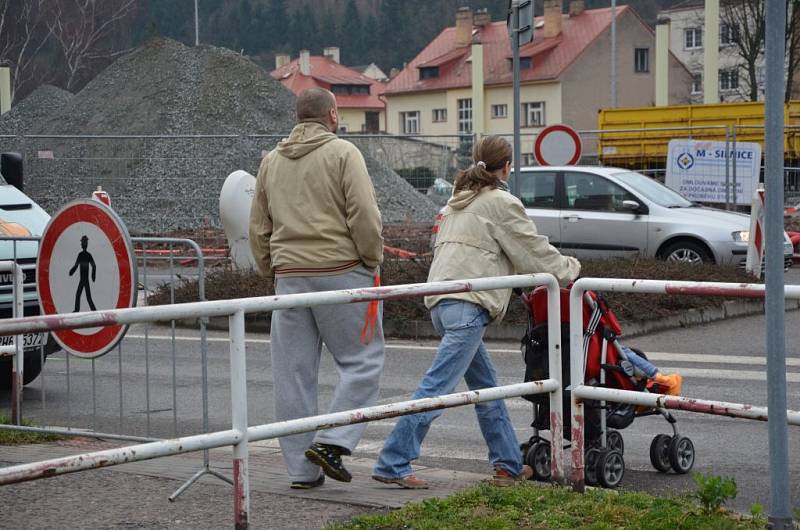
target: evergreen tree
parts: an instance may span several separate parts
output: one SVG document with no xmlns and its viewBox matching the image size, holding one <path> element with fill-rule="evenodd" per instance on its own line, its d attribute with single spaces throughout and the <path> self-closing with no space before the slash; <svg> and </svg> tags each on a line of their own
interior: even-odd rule
<svg viewBox="0 0 800 530">
<path fill-rule="evenodd" d="M 271 0 L 265 26 L 266 26 L 267 34 L 263 36 L 262 41 L 266 44 L 265 49 L 273 50 L 281 48 L 291 41 L 290 36 L 287 31 L 290 25 L 285 0 Z M 308 10 L 300 8 L 296 12 L 302 12 Z"/>
<path fill-rule="evenodd" d="M 358 9 L 355 0 L 349 0 L 343 16 L 341 27 L 340 37 L 336 42 L 342 49 L 341 54 L 343 63 L 352 65 L 357 63 L 365 55 L 364 38 L 364 34 L 370 30 L 363 27 Z"/>
</svg>

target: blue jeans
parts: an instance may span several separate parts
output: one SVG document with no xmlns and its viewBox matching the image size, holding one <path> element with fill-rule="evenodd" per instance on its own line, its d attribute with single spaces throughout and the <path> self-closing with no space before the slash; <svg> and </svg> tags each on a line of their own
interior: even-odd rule
<svg viewBox="0 0 800 530">
<path fill-rule="evenodd" d="M 412 397 L 416 399 L 452 393 L 463 377 L 470 391 L 497 386 L 495 371 L 482 340 L 485 328 L 491 320 L 487 311 L 479 305 L 457 300 L 444 300 L 431 309 L 432 323 L 442 339 L 432 365 L 426 373 Z M 374 469 L 374 475 L 390 478 L 401 478 L 412 474 L 411 462 L 419 457 L 421 445 L 433 420 L 442 414 L 441 409 L 401 417 L 384 445 Z M 489 460 L 494 466 L 503 468 L 516 476 L 522 472 L 521 454 L 516 436 L 503 400 L 475 404 L 475 408 L 480 428 L 489 450 Z"/>
<path fill-rule="evenodd" d="M 621 350 L 632 364 L 641 371 L 649 378 L 654 378 L 658 371 L 657 367 L 645 359 L 636 354 L 634 351 L 627 347 L 619 345 Z"/>
</svg>

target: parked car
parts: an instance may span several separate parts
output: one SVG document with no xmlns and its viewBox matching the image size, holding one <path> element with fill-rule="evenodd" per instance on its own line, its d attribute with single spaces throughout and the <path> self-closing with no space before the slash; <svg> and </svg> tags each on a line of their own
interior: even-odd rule
<svg viewBox="0 0 800 530">
<path fill-rule="evenodd" d="M 35 272 L 39 244 L 35 241 L 14 241 L 15 237 L 40 237 L 50 218 L 44 210 L 23 192 L 23 182 L 22 159 L 18 153 L 3 153 L 0 157 L 0 238 L 0 260 L 14 260 L 23 270 L 24 316 L 40 315 Z M 23 342 L 25 350 L 25 363 L 23 373 L 24 385 L 32 382 L 41 372 L 43 359 L 61 349 L 47 332 L 23 334 Z M 13 309 L 12 281 L 14 276 L 10 273 L 0 273 L 0 318 L 11 318 Z M 0 357 L 0 390 L 10 387 L 12 368 L 12 357 Z M 0 337 L 0 345 L 10 345 L 12 337 Z"/>
<path fill-rule="evenodd" d="M 528 215 L 535 223 L 539 232 L 549 237 L 551 243 L 564 253 L 586 259 L 597 258 L 647 256 L 674 262 L 697 263 L 704 262 L 745 267 L 750 219 L 748 215 L 700 206 L 647 176 L 625 169 L 589 166 L 566 166 L 562 167 L 522 167 L 518 193 Z M 792 265 L 792 244 L 785 233 L 784 268 Z M 511 175 L 508 186 L 514 191 L 515 175 Z"/>
</svg>

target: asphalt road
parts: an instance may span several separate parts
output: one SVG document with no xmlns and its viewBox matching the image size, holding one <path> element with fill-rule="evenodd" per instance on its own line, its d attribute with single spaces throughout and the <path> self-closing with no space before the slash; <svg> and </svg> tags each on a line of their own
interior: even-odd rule
<svg viewBox="0 0 800 530">
<path fill-rule="evenodd" d="M 168 327 L 132 327 L 120 348 L 93 362 L 56 355 L 47 360 L 44 377 L 25 389 L 25 414 L 38 423 L 96 429 L 105 432 L 164 437 L 196 433 L 202 430 L 200 345 L 197 330 L 176 329 L 173 355 L 172 330 Z M 766 406 L 764 317 L 759 316 L 736 319 L 693 328 L 673 330 L 633 339 L 628 344 L 643 349 L 664 372 L 678 372 L 684 376 L 683 394 L 687 396 Z M 677 412 L 679 430 L 693 439 L 697 452 L 696 471 L 735 477 L 740 490 L 733 507 L 747 512 L 754 501 L 769 507 L 767 423 Z M 423 448 L 421 463 L 468 471 L 489 472 L 485 446 L 470 406 L 446 411 L 431 429 Z M 659 474 L 650 467 L 648 452 L 654 434 L 671 432 L 667 423 L 656 417 L 639 419 L 624 432 L 627 473 L 622 483 L 625 488 L 659 491 L 693 491 L 691 477 Z M 387 342 L 386 363 L 380 399 L 383 404 L 408 398 L 432 360 L 437 343 L 391 340 Z M 247 345 L 249 417 L 251 426 L 272 421 L 272 378 L 269 355 L 269 336 L 249 333 Z M 209 332 L 208 362 L 210 427 L 213 431 L 230 428 L 227 332 Z M 800 411 L 800 314 L 793 312 L 786 315 L 788 407 Z M 491 343 L 490 348 L 501 384 L 517 383 L 523 379 L 524 368 L 517 343 Z M 388 420 L 371 423 L 356 453 L 374 458 L 395 422 Z M 790 470 L 793 506 L 800 507 L 800 428 L 790 428 Z M 530 436 L 531 407 L 523 399 L 512 399 L 507 401 L 520 441 Z M 324 356 L 320 371 L 320 401 L 322 408 L 330 400 L 337 377 L 329 355 Z M 800 271 L 789 271 L 786 282 L 800 284 Z M 8 407 L 6 395 L 0 407 Z"/>
</svg>

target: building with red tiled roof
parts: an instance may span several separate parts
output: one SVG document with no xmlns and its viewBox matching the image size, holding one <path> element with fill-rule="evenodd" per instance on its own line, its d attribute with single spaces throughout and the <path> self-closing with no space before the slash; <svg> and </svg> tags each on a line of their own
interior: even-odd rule
<svg viewBox="0 0 800 530">
<path fill-rule="evenodd" d="M 512 54 L 506 21 L 492 22 L 486 11 L 474 13 L 468 8 L 461 8 L 457 14 L 455 27 L 447 27 L 435 38 L 395 77 L 385 86 L 384 95 L 387 105 L 387 131 L 396 134 L 440 135 L 464 133 L 510 134 L 513 129 Z M 545 15 L 534 19 L 534 41 L 521 47 L 521 121 L 524 132 L 534 133 L 550 123 L 566 123 L 578 129 L 596 129 L 598 110 L 610 104 L 610 42 L 611 9 L 584 10 L 583 0 L 572 0 L 568 14 L 563 14 L 561 0 L 545 0 Z M 617 106 L 645 106 L 653 104 L 655 92 L 655 33 L 629 6 L 619 6 L 616 11 L 617 53 Z M 689 72 L 674 56 L 669 56 L 669 103 L 688 102 L 691 79 Z M 532 140 L 523 146 L 523 152 L 532 153 Z"/>
<path fill-rule="evenodd" d="M 288 55 L 276 55 L 276 69 L 271 72 L 272 77 L 280 81 L 288 89 L 297 94 L 308 88 L 319 87 L 331 90 L 335 95 L 339 112 L 340 132 L 360 132 L 377 133 L 385 130 L 385 103 L 380 97 L 386 85 L 355 70 L 339 63 L 339 48 L 325 48 L 323 56 L 311 56 L 308 50 L 301 50 L 300 55 L 297 59 L 291 61 Z"/>
</svg>

